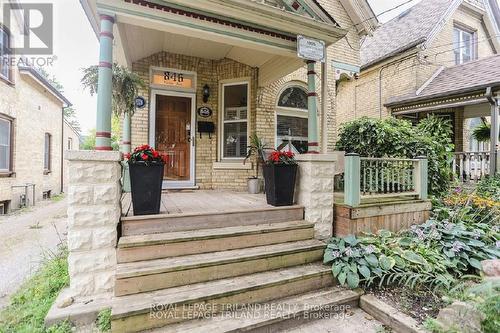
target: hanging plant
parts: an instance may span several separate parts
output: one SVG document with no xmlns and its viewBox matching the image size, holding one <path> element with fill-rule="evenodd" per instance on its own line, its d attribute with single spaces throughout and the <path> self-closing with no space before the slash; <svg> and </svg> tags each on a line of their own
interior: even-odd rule
<svg viewBox="0 0 500 333">
<path fill-rule="evenodd" d="M 480 142 L 486 142 L 490 140 L 491 132 L 491 125 L 483 121 L 480 125 L 473 129 L 473 133 L 472 134 L 473 138 Z"/>
</svg>

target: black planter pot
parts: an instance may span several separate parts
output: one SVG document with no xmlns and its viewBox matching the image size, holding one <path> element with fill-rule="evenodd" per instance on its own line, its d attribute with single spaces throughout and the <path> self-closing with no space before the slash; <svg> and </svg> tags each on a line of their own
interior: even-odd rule
<svg viewBox="0 0 500 333">
<path fill-rule="evenodd" d="M 265 188 L 267 203 L 274 206 L 286 206 L 293 205 L 295 184 L 297 169 L 297 165 L 276 165 L 272 164 L 263 166 L 263 171 L 265 182 Z"/>
<path fill-rule="evenodd" d="M 164 164 L 159 163 L 146 165 L 145 163 L 140 162 L 136 163 L 130 163 L 129 165 L 132 199 L 134 215 L 150 215 L 159 213 L 161 200 L 163 175 L 164 171 Z"/>
</svg>

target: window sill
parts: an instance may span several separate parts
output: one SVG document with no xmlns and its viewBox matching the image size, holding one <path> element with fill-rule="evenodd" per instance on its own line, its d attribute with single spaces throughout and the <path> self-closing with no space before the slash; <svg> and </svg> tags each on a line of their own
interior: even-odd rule
<svg viewBox="0 0 500 333">
<path fill-rule="evenodd" d="M 15 177 L 15 173 L 13 172 L 0 172 L 0 178 L 6 178 Z"/>
<path fill-rule="evenodd" d="M 243 161 L 235 160 L 237 161 L 226 161 L 214 162 L 213 165 L 213 169 L 218 170 L 252 170 L 253 167 L 251 162 L 248 162 L 244 164 Z"/>
<path fill-rule="evenodd" d="M 12 79 L 4 77 L 3 75 L 0 75 L 0 81 L 6 83 L 8 85 L 13 87 L 15 85 L 13 81 L 12 80 Z"/>
</svg>

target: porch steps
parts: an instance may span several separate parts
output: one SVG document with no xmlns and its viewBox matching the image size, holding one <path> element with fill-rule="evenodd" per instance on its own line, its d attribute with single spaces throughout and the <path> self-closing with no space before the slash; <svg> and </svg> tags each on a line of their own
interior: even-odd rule
<svg viewBox="0 0 500 333">
<path fill-rule="evenodd" d="M 221 228 L 193 230 L 154 234 L 125 236 L 120 238 L 117 252 L 118 262 L 122 263 L 204 253 L 214 252 L 252 247 L 304 240 L 313 238 L 314 233 L 313 224 L 303 221 L 298 221 L 274 223 L 255 225 L 234 226 Z"/>
<path fill-rule="evenodd" d="M 112 309 L 112 332 L 137 332 L 148 329 L 157 328 L 199 317 L 201 312 L 210 313 L 217 313 L 229 304 L 263 303 L 276 299 L 305 293 L 333 286 L 334 282 L 330 267 L 315 263 L 269 271 L 205 282 L 125 296 L 115 297 Z"/>
<path fill-rule="evenodd" d="M 221 211 L 214 212 L 171 214 L 163 214 L 151 216 L 138 216 L 122 217 L 121 222 L 121 236 L 162 233 L 181 231 L 219 228 L 235 226 L 243 226 L 293 221 L 302 220 L 304 216 L 304 207 L 296 205 L 295 206 L 277 207 L 269 207 L 253 209 L 228 211 L 220 212 Z"/>
<path fill-rule="evenodd" d="M 192 320 L 171 325 L 158 329 L 148 330 L 147 333 L 198 333 L 215 332 L 219 333 L 256 332 L 268 333 L 273 332 L 283 332 L 302 324 L 309 318 L 330 318 L 334 316 L 342 317 L 342 311 L 354 309 L 358 307 L 360 297 L 363 293 L 362 289 L 350 290 L 334 287 L 306 293 L 296 296 L 287 297 L 271 303 L 268 302 L 239 309 L 230 313 L 219 314 L 209 318 Z"/>
<path fill-rule="evenodd" d="M 320 261 L 326 246 L 323 242 L 313 239 L 298 241 L 240 249 L 160 259 L 118 264 L 116 272 L 115 289 L 115 295 L 119 296 L 174 287 L 189 284 L 214 280 L 294 266 Z"/>
</svg>

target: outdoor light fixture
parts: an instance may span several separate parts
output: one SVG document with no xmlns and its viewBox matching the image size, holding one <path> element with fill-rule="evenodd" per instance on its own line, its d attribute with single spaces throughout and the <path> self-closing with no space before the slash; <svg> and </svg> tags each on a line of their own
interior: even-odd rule
<svg viewBox="0 0 500 333">
<path fill-rule="evenodd" d="M 203 102 L 206 103 L 207 103 L 208 99 L 210 96 L 210 89 L 208 85 L 206 83 L 203 88 Z"/>
</svg>

